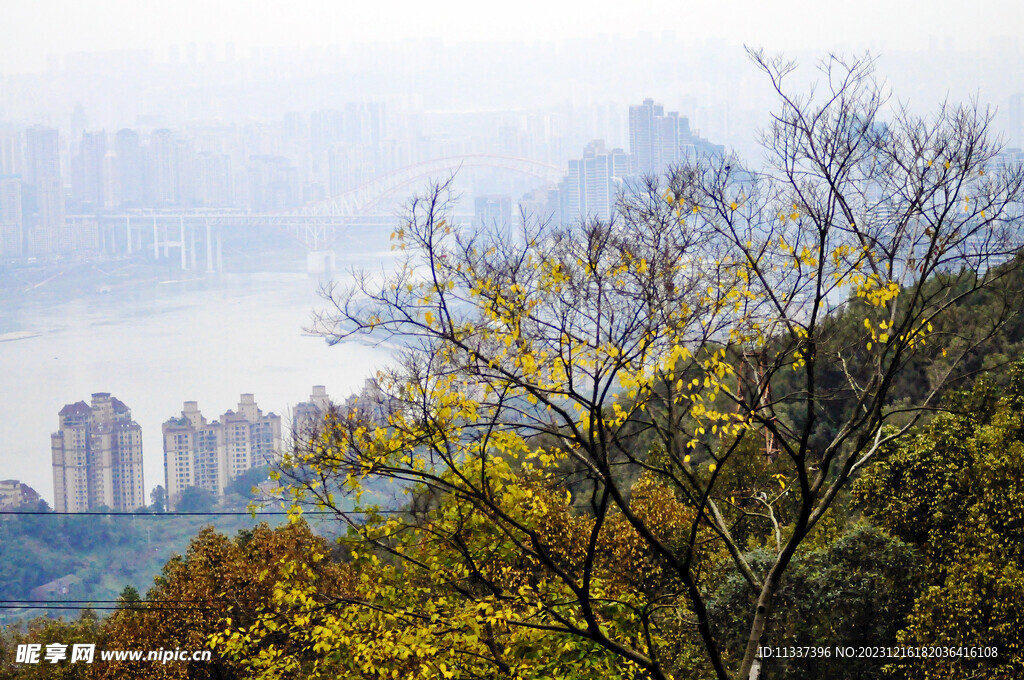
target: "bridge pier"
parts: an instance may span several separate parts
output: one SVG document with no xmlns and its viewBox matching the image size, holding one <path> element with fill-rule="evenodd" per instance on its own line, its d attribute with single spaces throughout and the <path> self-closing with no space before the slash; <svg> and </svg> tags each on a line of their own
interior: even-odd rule
<svg viewBox="0 0 1024 680">
<path fill-rule="evenodd" d="M 179 231 L 180 238 L 179 240 L 180 244 L 180 261 L 182 270 L 188 270 L 187 257 L 184 216 L 180 216 L 180 233 Z"/>
<path fill-rule="evenodd" d="M 211 228 L 210 221 L 207 217 L 205 221 L 206 233 L 206 247 L 207 273 L 212 273 L 215 271 L 214 266 L 213 253 L 211 235 Z"/>
<path fill-rule="evenodd" d="M 336 253 L 332 250 L 315 250 L 309 252 L 307 256 L 307 272 L 310 274 L 328 274 L 333 272 L 336 267 Z"/>
</svg>

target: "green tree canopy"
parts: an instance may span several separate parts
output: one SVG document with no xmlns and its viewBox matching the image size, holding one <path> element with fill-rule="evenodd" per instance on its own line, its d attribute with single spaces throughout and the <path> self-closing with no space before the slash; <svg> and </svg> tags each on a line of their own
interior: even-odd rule
<svg viewBox="0 0 1024 680">
<path fill-rule="evenodd" d="M 1007 391 L 997 390 L 989 379 L 981 379 L 971 390 L 950 396 L 948 405 L 954 411 L 936 416 L 928 428 L 914 437 L 892 443 L 855 486 L 855 493 L 870 519 L 894 535 L 919 546 L 930 557 L 925 586 L 898 638 L 901 644 L 919 646 L 932 645 L 979 650 L 996 648 L 998 655 L 992 658 L 918 659 L 897 665 L 910 676 L 925 678 L 972 677 L 999 680 L 1018 677 L 1024 672 L 1024 646 L 1021 632 L 1024 619 L 1024 388 L 1024 362 L 1013 365 Z"/>
</svg>

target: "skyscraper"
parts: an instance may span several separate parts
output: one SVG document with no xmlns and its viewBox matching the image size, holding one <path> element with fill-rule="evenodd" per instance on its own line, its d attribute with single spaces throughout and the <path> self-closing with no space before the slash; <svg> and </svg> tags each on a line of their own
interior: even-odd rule
<svg viewBox="0 0 1024 680">
<path fill-rule="evenodd" d="M 41 179 L 61 178 L 60 164 L 58 130 L 38 125 L 28 128 L 25 135 L 26 143 L 26 157 L 25 180 L 28 185 L 37 186 Z"/>
<path fill-rule="evenodd" d="M 104 163 L 107 153 L 107 143 L 106 132 L 84 132 L 79 146 L 79 152 L 75 159 L 72 177 L 73 197 L 82 207 L 97 209 L 104 207 L 105 192 L 104 187 Z"/>
<path fill-rule="evenodd" d="M 660 172 L 655 163 L 655 143 L 656 125 L 655 120 L 663 116 L 664 110 L 662 105 L 654 103 L 652 99 L 645 99 L 641 105 L 629 107 L 629 129 L 630 151 L 634 160 L 634 173 L 641 175 L 647 175 Z"/>
<path fill-rule="evenodd" d="M 154 131 L 151 135 L 148 148 L 147 159 L 148 170 L 145 176 L 148 183 L 147 202 L 158 207 L 170 207 L 177 203 L 179 195 L 178 185 L 179 173 L 176 166 L 175 141 L 173 133 L 167 129 L 160 129 Z"/>
<path fill-rule="evenodd" d="M 1024 93 L 1017 93 L 1010 96 L 1008 106 L 1009 126 L 1008 145 L 1019 148 L 1024 147 Z"/>
<path fill-rule="evenodd" d="M 23 171 L 22 164 L 22 141 L 20 131 L 13 129 L 0 129 L 0 175 L 6 175 L 21 174 Z"/>
<path fill-rule="evenodd" d="M 634 174 L 642 176 L 663 174 L 672 167 L 698 154 L 720 155 L 725 152 L 723 148 L 693 134 L 690 129 L 688 118 L 680 116 L 678 112 L 665 113 L 664 106 L 646 98 L 641 105 L 629 107 L 629 135 Z"/>
<path fill-rule="evenodd" d="M 67 252 L 71 246 L 65 223 L 65 200 L 63 183 L 60 177 L 38 178 L 35 188 L 35 199 L 37 211 L 34 222 L 27 236 L 28 254 L 34 256 L 48 256 L 60 251 Z"/>
<path fill-rule="evenodd" d="M 64 222 L 65 208 L 63 182 L 61 173 L 57 130 L 41 126 L 32 126 L 26 130 L 26 150 L 25 183 L 30 187 L 35 199 L 36 212 L 27 232 L 28 254 L 34 256 L 49 256 L 60 250 L 69 250 L 70 244 Z"/>
<path fill-rule="evenodd" d="M 569 223 L 589 217 L 607 221 L 612 218 L 620 182 L 629 175 L 630 166 L 629 157 L 622 149 L 606 150 L 603 140 L 593 140 L 586 146 L 582 159 L 570 160 L 568 173 L 560 188 L 562 208 L 562 223 Z"/>
<path fill-rule="evenodd" d="M 22 183 L 19 175 L 0 175 L 0 259 L 19 258 L 23 253 L 23 242 L 24 238 L 22 212 Z"/>
<path fill-rule="evenodd" d="M 170 507 L 176 507 L 184 490 L 189 487 L 203 488 L 221 496 L 230 481 L 251 468 L 276 462 L 281 454 L 281 418 L 273 413 L 264 414 L 257 406 L 252 394 L 242 394 L 237 411 L 226 411 L 219 420 L 210 422 L 201 414 L 195 401 L 185 402 L 181 417 L 168 420 L 163 425 L 166 490 Z"/>
<path fill-rule="evenodd" d="M 512 220 L 512 204 L 511 197 L 506 195 L 483 195 L 474 197 L 474 218 L 473 223 L 475 227 L 479 228 L 510 225 Z"/>
<path fill-rule="evenodd" d="M 131 207 L 138 207 L 143 203 L 145 196 L 145 167 L 138 134 L 132 129 L 121 129 L 115 135 L 116 170 L 122 203 Z"/>
<path fill-rule="evenodd" d="M 309 401 L 299 403 L 294 407 L 291 420 L 292 436 L 303 436 L 319 430 L 319 425 L 331 406 L 330 399 L 326 391 L 326 387 L 322 385 L 315 385 L 312 389 Z"/>
<path fill-rule="evenodd" d="M 54 482 L 55 510 L 59 512 L 81 512 L 100 507 L 106 507 L 119 511 L 132 511 L 146 504 L 144 489 L 141 426 L 131 419 L 131 411 L 124 403 L 107 393 L 92 394 L 91 404 L 82 401 L 64 406 L 59 413 L 60 430 L 50 436 Z"/>
</svg>

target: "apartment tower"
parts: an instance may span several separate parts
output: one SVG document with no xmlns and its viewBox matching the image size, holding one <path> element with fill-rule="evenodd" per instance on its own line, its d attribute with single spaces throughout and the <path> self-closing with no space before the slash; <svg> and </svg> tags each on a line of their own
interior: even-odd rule
<svg viewBox="0 0 1024 680">
<path fill-rule="evenodd" d="M 143 469 L 141 426 L 131 419 L 131 410 L 108 392 L 93 393 L 90 405 L 83 401 L 64 406 L 59 413 L 59 430 L 51 435 L 51 447 L 54 482 L 55 510 L 59 512 L 82 512 L 101 507 L 128 512 L 146 505 Z"/>
<path fill-rule="evenodd" d="M 189 487 L 203 488 L 221 496 L 230 481 L 252 468 L 278 462 L 281 451 L 281 418 L 273 413 L 264 413 L 258 407 L 252 394 L 242 394 L 236 411 L 228 410 L 217 420 L 210 422 L 201 414 L 196 401 L 185 402 L 180 418 L 172 418 L 163 424 L 166 489 L 170 508 L 176 507 L 182 492 Z"/>
</svg>

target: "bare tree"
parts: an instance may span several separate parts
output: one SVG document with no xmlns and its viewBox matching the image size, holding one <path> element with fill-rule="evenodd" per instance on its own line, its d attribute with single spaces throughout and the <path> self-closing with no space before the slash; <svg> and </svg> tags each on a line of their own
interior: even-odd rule
<svg viewBox="0 0 1024 680">
<path fill-rule="evenodd" d="M 1019 310 L 1020 291 L 1008 289 L 1016 266 L 1024 174 L 1019 167 L 999 165 L 989 111 L 947 104 L 925 119 L 897 105 L 883 122 L 888 99 L 869 58 L 825 59 L 818 88 L 800 96 L 787 89 L 793 64 L 751 51 L 752 60 L 772 82 L 780 105 L 762 139 L 767 158 L 763 170 L 744 168 L 735 158 L 703 158 L 621 200 L 619 221 L 470 232 L 451 228 L 447 183 L 412 201 L 408 222 L 394 234 L 406 258 L 384 282 L 365 274 L 350 288 L 329 290 L 332 309 L 320 318 L 320 330 L 336 340 L 361 335 L 398 344 L 395 367 L 379 377 L 380 397 L 336 417 L 320 441 L 287 459 L 282 471 L 293 499 L 335 510 L 373 548 L 400 560 L 410 580 L 429 568 L 422 552 L 426 543 L 460 565 L 446 585 L 449 596 L 500 605 L 503 626 L 586 640 L 650 678 L 668 678 L 679 669 L 667 631 L 680 626 L 699 642 L 717 678 L 756 678 L 776 594 L 794 555 L 859 469 L 930 411 L 964 359 Z M 716 634 L 708 604 L 714 581 L 727 569 L 743 577 L 755 602 L 741 650 L 729 650 Z M 380 479 L 399 480 L 415 497 L 408 513 L 368 522 L 340 500 L 344 490 L 360 490 Z M 664 577 L 644 586 L 607 558 L 624 531 Z M 516 473 L 542 489 L 548 511 L 569 490 L 564 532 L 537 525 L 535 494 L 511 493 Z M 525 569 L 474 538 L 472 516 L 483 519 L 530 567 L 529 588 L 511 576 Z M 968 327 L 948 325 L 951 309 L 981 294 L 990 313 Z M 912 364 L 928 367 L 927 383 L 909 397 L 894 391 Z M 494 646 L 473 653 L 506 674 L 509 663 Z M 772 551 L 766 567 L 755 567 L 747 555 L 751 540 Z M 403 531 L 429 532 L 430 541 L 402 542 Z M 659 489 L 663 513 L 650 509 L 650 488 Z"/>
</svg>

